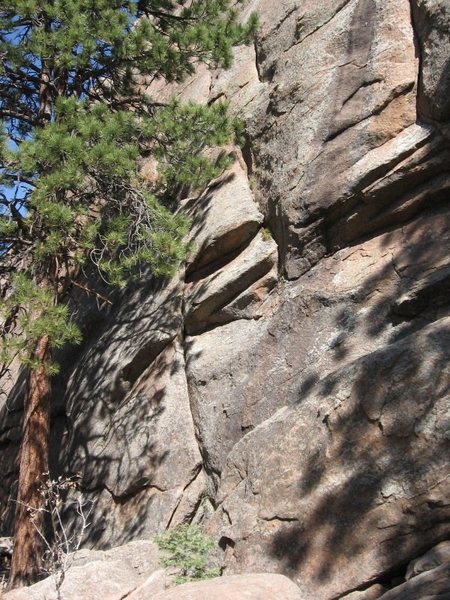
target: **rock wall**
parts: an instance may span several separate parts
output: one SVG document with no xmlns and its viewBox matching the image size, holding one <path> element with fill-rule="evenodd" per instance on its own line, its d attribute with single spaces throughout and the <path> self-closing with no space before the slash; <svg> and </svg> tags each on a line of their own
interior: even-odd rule
<svg viewBox="0 0 450 600">
<path fill-rule="evenodd" d="M 149 91 L 161 100 L 173 95 L 208 103 L 224 97 L 246 124 L 246 144 L 235 152 L 235 165 L 198 198 L 187 199 L 182 206 L 193 218 L 192 251 L 184 271 L 171 282 L 146 280 L 120 297 L 109 314 L 92 318 L 84 347 L 61 356 L 64 376 L 55 383 L 53 460 L 63 472 L 80 472 L 86 496 L 95 502 L 89 543 L 100 548 L 144 537 L 185 520 L 201 520 L 222 546 L 224 573 L 263 572 L 285 573 L 297 583 L 305 600 L 335 599 L 377 585 L 383 590 L 404 575 L 407 563 L 450 535 L 450 482 L 449 478 L 450 230 L 448 203 L 450 188 L 450 6 L 446 0 L 246 0 L 240 4 L 243 18 L 255 9 L 262 20 L 255 46 L 237 49 L 233 68 L 225 73 L 202 70 L 182 85 L 155 83 Z M 20 379 L 2 410 L 0 443 L 5 481 L 14 482 L 20 412 Z M 10 521 L 6 500 L 14 486 L 13 482 L 1 492 L 5 535 Z"/>
</svg>

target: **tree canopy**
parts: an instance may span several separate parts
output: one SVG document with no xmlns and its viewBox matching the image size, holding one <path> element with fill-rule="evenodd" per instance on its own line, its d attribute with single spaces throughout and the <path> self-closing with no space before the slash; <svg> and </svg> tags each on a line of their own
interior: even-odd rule
<svg viewBox="0 0 450 600">
<path fill-rule="evenodd" d="M 10 297 L 4 308 L 27 305 L 35 307 L 20 317 L 21 339 L 14 334 L 4 346 L 7 355 L 18 350 L 31 365 L 34 345 L 42 331 L 48 331 L 55 345 L 80 339 L 75 327 L 55 327 L 67 318 L 67 308 L 62 305 L 55 309 L 54 292 L 60 301 L 67 295 L 76 276 L 87 262 L 96 265 L 107 282 L 121 285 L 144 264 L 157 274 L 170 274 L 183 256 L 183 240 L 188 224 L 185 217 L 172 211 L 176 188 L 181 185 L 203 186 L 223 168 L 224 162 L 213 163 L 201 153 L 206 147 L 223 144 L 234 135 L 236 124 L 228 117 L 224 103 L 207 106 L 171 104 L 162 107 L 144 92 L 153 79 L 180 80 L 193 71 L 198 62 L 229 67 L 234 44 L 248 40 L 255 26 L 255 19 L 241 26 L 228 0 L 197 0 L 191 3 L 162 0 L 3 0 L 0 14 L 0 114 L 4 125 L 0 162 L 0 229 L 3 273 L 20 272 L 14 279 L 15 298 Z M 157 184 L 150 185 L 139 173 L 139 157 L 153 155 L 158 162 L 160 174 Z"/>
</svg>

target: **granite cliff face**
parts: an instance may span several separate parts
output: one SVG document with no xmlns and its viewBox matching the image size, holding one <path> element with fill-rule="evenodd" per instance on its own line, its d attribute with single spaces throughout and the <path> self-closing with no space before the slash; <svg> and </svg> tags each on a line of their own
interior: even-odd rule
<svg viewBox="0 0 450 600">
<path fill-rule="evenodd" d="M 182 208 L 193 217 L 192 250 L 185 269 L 171 282 L 149 280 L 121 295 L 111 313 L 89 316 L 84 347 L 61 356 L 64 376 L 54 387 L 54 463 L 64 472 L 81 472 L 83 489 L 95 504 L 89 541 L 100 548 L 143 538 L 187 520 L 202 521 L 222 547 L 224 573 L 267 572 L 286 574 L 298 585 L 303 600 L 364 597 L 359 590 L 391 587 L 398 577 L 404 578 L 407 563 L 450 536 L 450 313 L 450 217 L 450 4 L 445 0 L 250 0 L 242 2 L 243 17 L 256 9 L 262 22 L 255 46 L 237 49 L 233 68 L 225 73 L 202 70 L 182 85 L 153 84 L 150 92 L 162 100 L 172 95 L 203 102 L 225 98 L 247 126 L 244 149 L 234 149 L 235 165 L 200 196 L 184 200 Z M 20 379 L 3 408 L 1 419 L 1 466 L 9 485 L 0 491 L 6 535 L 9 510 L 6 500 L 14 485 L 20 406 Z"/>
</svg>

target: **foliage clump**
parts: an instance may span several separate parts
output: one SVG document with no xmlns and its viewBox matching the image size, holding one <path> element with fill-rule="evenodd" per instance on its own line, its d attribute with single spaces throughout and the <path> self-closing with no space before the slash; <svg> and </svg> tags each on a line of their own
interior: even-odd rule
<svg viewBox="0 0 450 600">
<path fill-rule="evenodd" d="M 211 553 L 215 546 L 214 541 L 200 531 L 199 526 L 190 524 L 183 524 L 176 528 L 168 530 L 163 533 L 156 536 L 155 541 L 161 549 L 167 552 L 167 556 L 163 557 L 162 564 L 167 567 L 176 569 L 177 574 L 174 579 L 175 583 L 180 584 L 190 581 L 203 580 L 220 576 L 219 568 L 211 566 Z"/>
</svg>

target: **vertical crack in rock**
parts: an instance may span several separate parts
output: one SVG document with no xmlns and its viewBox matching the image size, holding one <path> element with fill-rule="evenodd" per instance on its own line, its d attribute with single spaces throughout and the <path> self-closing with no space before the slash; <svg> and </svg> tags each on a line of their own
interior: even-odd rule
<svg viewBox="0 0 450 600">
<path fill-rule="evenodd" d="M 243 146 L 241 150 L 242 152 L 242 157 L 246 166 L 247 172 L 247 177 L 250 178 L 253 174 L 253 163 L 252 146 L 252 142 L 250 137 L 247 132 L 243 133 L 245 141 Z"/>
<path fill-rule="evenodd" d="M 186 289 L 183 290 L 182 307 L 182 327 L 180 337 L 180 343 L 183 350 L 184 358 L 184 367 L 188 398 L 191 418 L 193 423 L 196 441 L 198 446 L 199 452 L 202 459 L 202 465 L 195 477 L 198 477 L 201 470 L 205 473 L 207 480 L 212 479 L 207 468 L 204 456 L 204 449 L 202 441 L 199 435 L 199 428 L 195 418 L 191 393 L 191 385 L 188 369 L 188 364 L 190 359 L 188 346 L 186 340 L 187 335 L 185 326 L 186 300 Z M 171 519 L 169 525 L 174 515 L 176 511 L 174 512 Z"/>
<path fill-rule="evenodd" d="M 259 53 L 258 45 L 257 40 L 254 41 L 255 61 L 255 65 L 258 76 L 258 79 L 260 83 L 265 83 L 266 79 L 264 78 L 262 73 L 261 71 Z"/>
<path fill-rule="evenodd" d="M 416 103 L 417 111 L 417 115 L 418 119 L 420 118 L 419 109 L 419 97 L 423 83 L 422 78 L 423 55 L 419 36 L 417 20 L 418 20 L 418 13 L 417 0 L 410 0 L 410 13 L 411 23 L 413 34 L 414 45 L 416 52 L 418 60 L 417 69 L 417 99 Z"/>
</svg>

